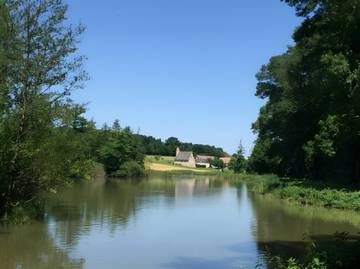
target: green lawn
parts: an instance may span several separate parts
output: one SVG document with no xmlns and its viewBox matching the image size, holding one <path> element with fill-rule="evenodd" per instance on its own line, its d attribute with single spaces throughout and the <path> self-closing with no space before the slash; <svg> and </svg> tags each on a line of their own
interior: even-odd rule
<svg viewBox="0 0 360 269">
<path fill-rule="evenodd" d="M 174 163 L 175 157 L 169 156 L 161 156 L 147 155 L 145 159 L 145 162 L 153 163 L 157 163 L 169 165 L 174 165 Z"/>
</svg>

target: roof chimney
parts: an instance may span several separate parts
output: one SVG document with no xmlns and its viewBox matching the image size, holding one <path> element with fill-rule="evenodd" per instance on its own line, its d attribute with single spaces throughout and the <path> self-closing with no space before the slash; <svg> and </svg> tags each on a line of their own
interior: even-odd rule
<svg viewBox="0 0 360 269">
<path fill-rule="evenodd" d="M 177 157 L 180 152 L 180 148 L 178 146 L 176 149 L 176 155 Z"/>
</svg>

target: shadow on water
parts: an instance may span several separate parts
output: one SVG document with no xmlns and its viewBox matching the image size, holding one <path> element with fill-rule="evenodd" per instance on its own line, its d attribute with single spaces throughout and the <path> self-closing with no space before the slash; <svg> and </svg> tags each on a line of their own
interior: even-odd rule
<svg viewBox="0 0 360 269">
<path fill-rule="evenodd" d="M 350 211 L 332 210 L 323 208 L 311 207 L 305 207 L 290 205 L 283 201 L 268 198 L 249 193 L 252 203 L 256 221 L 255 228 L 253 232 L 257 242 L 258 249 L 265 256 L 264 265 L 269 268 L 276 268 L 269 262 L 271 257 L 278 256 L 285 260 L 293 256 L 303 262 L 311 254 L 322 255 L 326 255 L 328 263 L 334 265 L 330 268 L 356 268 L 360 262 L 360 257 L 354 254 L 360 253 L 360 214 Z M 342 260 L 342 265 L 338 262 Z"/>
<path fill-rule="evenodd" d="M 336 234 L 332 236 L 317 236 L 311 238 L 311 242 L 305 241 L 294 242 L 284 241 L 280 241 L 258 242 L 259 249 L 263 251 L 266 258 L 264 260 L 264 264 L 268 268 L 278 268 L 273 264 L 271 262 L 271 258 L 275 257 L 281 257 L 282 260 L 285 261 L 292 257 L 296 258 L 301 262 L 307 261 L 309 257 L 321 257 L 330 267 L 328 268 L 338 268 L 349 269 L 358 268 L 360 262 L 360 258 L 357 253 L 360 253 L 360 243 L 359 238 L 354 239 L 343 239 L 339 240 Z"/>
</svg>

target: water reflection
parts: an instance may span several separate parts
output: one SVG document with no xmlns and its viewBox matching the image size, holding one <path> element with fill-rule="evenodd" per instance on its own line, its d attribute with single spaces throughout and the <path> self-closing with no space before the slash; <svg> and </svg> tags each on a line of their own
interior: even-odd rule
<svg viewBox="0 0 360 269">
<path fill-rule="evenodd" d="M 102 180 L 62 190 L 60 194 L 50 196 L 46 209 L 47 215 L 44 223 L 36 223 L 12 229 L 2 228 L 0 234 L 0 268 L 8 269 L 29 268 L 82 268 L 86 269 L 139 268 L 239 268 L 244 265 L 251 268 L 260 263 L 266 268 L 266 257 L 264 253 L 270 251 L 274 253 L 284 251 L 289 254 L 293 248 L 301 249 L 309 242 L 303 239 L 305 234 L 313 236 L 330 234 L 338 230 L 353 232 L 357 230 L 357 219 L 353 216 L 349 222 L 348 214 L 335 220 L 327 218 L 329 214 L 306 211 L 267 200 L 248 192 L 246 186 L 234 187 L 226 183 L 207 177 L 179 177 L 170 179 L 155 178 L 147 180 L 133 181 L 106 181 Z"/>
<path fill-rule="evenodd" d="M 66 269 L 70 268 L 77 269 L 83 268 L 84 260 L 80 258 L 72 258 L 67 250 L 61 248 L 56 245 L 53 238 L 47 233 L 42 224 L 38 223 L 34 223 L 31 225 L 9 229 L 2 228 L 0 234 L 0 268 L 23 269 L 29 268 L 44 269 Z"/>
<path fill-rule="evenodd" d="M 281 256 L 285 258 L 293 257 L 304 258 L 311 248 L 314 241 L 318 246 L 324 245 L 328 247 L 340 244 L 334 239 L 333 235 L 338 232 L 347 232 L 351 235 L 356 235 L 360 230 L 360 215 L 354 212 L 335 210 L 313 207 L 301 207 L 287 204 L 286 202 L 252 194 L 250 194 L 256 221 L 256 228 L 252 231 L 256 239 L 260 253 Z"/>
</svg>

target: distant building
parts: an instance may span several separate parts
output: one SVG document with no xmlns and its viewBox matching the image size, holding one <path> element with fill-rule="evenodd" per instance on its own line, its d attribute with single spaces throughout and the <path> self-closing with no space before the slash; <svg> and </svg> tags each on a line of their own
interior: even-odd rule
<svg viewBox="0 0 360 269">
<path fill-rule="evenodd" d="M 225 166 L 227 167 L 229 164 L 231 160 L 231 157 L 223 157 L 219 159 L 223 161 Z"/>
<path fill-rule="evenodd" d="M 196 161 L 193 152 L 189 151 L 181 151 L 178 147 L 176 150 L 176 154 L 174 163 L 180 165 L 191 168 L 196 168 Z"/>
<path fill-rule="evenodd" d="M 201 155 L 197 155 L 196 157 L 200 159 L 211 161 L 215 159 L 215 156 Z"/>
<path fill-rule="evenodd" d="M 199 167 L 210 168 L 211 164 L 210 163 L 212 159 L 213 161 L 215 157 L 214 156 L 198 155 L 196 157 L 196 166 Z"/>
<path fill-rule="evenodd" d="M 215 159 L 215 157 L 214 156 L 202 155 L 196 155 L 191 151 L 181 151 L 179 147 L 176 150 L 176 154 L 174 164 L 182 165 L 183 166 L 193 168 L 197 167 L 210 168 L 211 166 L 211 161 Z M 230 157 L 228 161 L 227 158 L 223 158 L 227 163 L 230 161 Z"/>
</svg>

